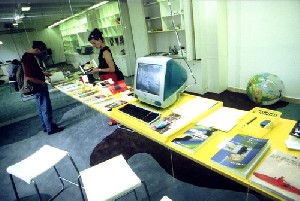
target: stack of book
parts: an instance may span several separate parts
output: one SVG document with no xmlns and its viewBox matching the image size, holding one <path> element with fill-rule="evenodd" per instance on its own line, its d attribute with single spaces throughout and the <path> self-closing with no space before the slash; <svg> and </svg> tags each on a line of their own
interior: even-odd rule
<svg viewBox="0 0 300 201">
<path fill-rule="evenodd" d="M 230 172 L 239 176 L 245 179 L 247 178 L 260 159 L 261 159 L 268 150 L 270 146 L 268 139 L 257 138 L 250 136 L 242 134 L 236 134 L 233 138 L 228 140 L 224 142 L 219 146 L 220 150 L 211 158 L 212 162 L 216 164 Z"/>
<path fill-rule="evenodd" d="M 300 172 L 299 174 L 300 166 L 300 158 L 289 154 L 274 150 L 260 165 L 254 172 L 249 179 L 250 182 L 257 184 L 261 187 L 271 191 L 276 194 L 282 196 L 288 200 L 300 200 L 300 182 L 299 178 Z"/>
</svg>

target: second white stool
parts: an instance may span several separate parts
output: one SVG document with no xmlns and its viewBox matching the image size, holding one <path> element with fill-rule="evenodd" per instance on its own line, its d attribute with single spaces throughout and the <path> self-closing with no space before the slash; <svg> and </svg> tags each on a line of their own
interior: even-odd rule
<svg viewBox="0 0 300 201">
<path fill-rule="evenodd" d="M 150 196 L 146 184 L 140 180 L 127 163 L 122 154 L 113 158 L 80 172 L 80 175 L 78 179 L 79 186 L 81 191 L 83 200 L 85 200 L 82 190 L 81 186 L 80 178 L 84 187 L 87 198 L 89 201 L 93 201 L 114 200 L 124 196 L 134 190 L 136 200 L 137 196 L 135 190 L 135 189 L 143 184 L 149 200 L 150 200 Z"/>
</svg>

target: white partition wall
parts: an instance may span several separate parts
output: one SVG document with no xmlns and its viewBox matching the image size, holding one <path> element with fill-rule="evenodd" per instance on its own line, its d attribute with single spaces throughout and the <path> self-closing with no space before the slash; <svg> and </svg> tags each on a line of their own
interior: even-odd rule
<svg viewBox="0 0 300 201">
<path fill-rule="evenodd" d="M 283 96 L 300 100 L 300 81 L 299 77 L 300 73 L 300 13 L 300 1 L 289 0 L 281 1 L 270 1 L 266 0 L 258 1 L 233 1 L 228 1 L 228 87 L 245 90 L 249 79 L 256 74 L 264 72 L 275 74 L 283 81 L 286 90 Z"/>
</svg>

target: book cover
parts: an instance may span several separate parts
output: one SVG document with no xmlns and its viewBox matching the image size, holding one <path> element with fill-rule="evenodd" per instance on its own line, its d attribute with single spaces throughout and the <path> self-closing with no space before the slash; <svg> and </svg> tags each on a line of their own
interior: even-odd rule
<svg viewBox="0 0 300 201">
<path fill-rule="evenodd" d="M 269 147 L 268 139 L 257 138 L 250 136 L 242 134 L 236 134 L 233 138 L 226 142 L 221 146 L 219 151 L 210 159 L 217 164 L 223 165 L 221 166 L 228 169 L 227 170 L 244 178 L 247 178 L 252 170 L 260 159 L 266 153 L 270 146 Z"/>
<path fill-rule="evenodd" d="M 269 155 L 268 155 L 266 159 L 262 161 L 262 162 L 254 172 L 249 179 L 250 182 L 257 184 L 262 187 L 272 191 L 272 192 L 284 197 L 289 200 L 300 200 L 300 182 L 299 178 L 300 174 L 299 175 L 300 165 L 300 157 L 289 154 L 275 150 Z"/>
<path fill-rule="evenodd" d="M 174 123 L 178 122 L 182 117 L 181 115 L 173 113 L 171 113 L 171 114 L 165 117 L 157 122 L 154 123 L 149 126 L 152 129 L 156 131 L 161 134 L 163 134 L 170 130 L 171 130 L 172 126 L 173 124 L 174 126 Z M 157 125 L 161 123 L 162 122 L 166 123 L 165 124 L 165 126 L 161 127 Z"/>
<path fill-rule="evenodd" d="M 208 141 L 208 140 L 212 135 L 214 131 L 214 129 L 196 125 L 193 127 L 182 134 L 181 134 L 172 140 L 172 144 L 173 144 L 176 146 L 192 153 L 195 153 L 204 143 Z"/>
<path fill-rule="evenodd" d="M 294 136 L 295 137 L 300 138 L 300 120 L 298 120 L 294 126 L 291 132 L 290 131 L 290 135 Z"/>
<path fill-rule="evenodd" d="M 115 100 L 117 101 L 108 104 L 103 107 L 103 109 L 108 110 L 106 111 L 111 111 L 112 109 L 122 105 L 128 102 L 121 100 Z"/>
</svg>

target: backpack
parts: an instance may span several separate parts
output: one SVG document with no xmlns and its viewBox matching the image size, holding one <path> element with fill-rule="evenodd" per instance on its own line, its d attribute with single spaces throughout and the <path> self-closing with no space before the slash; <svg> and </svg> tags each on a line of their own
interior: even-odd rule
<svg viewBox="0 0 300 201">
<path fill-rule="evenodd" d="M 35 85 L 29 81 L 25 78 L 23 62 L 22 65 L 19 65 L 16 72 L 16 81 L 20 92 L 25 95 L 31 95 L 35 93 Z"/>
</svg>

